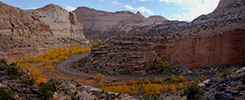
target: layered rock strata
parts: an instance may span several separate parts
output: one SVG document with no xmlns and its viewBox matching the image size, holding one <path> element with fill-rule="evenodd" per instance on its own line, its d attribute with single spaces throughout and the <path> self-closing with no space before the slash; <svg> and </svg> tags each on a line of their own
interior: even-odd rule
<svg viewBox="0 0 245 100">
<path fill-rule="evenodd" d="M 145 26 L 156 25 L 168 20 L 161 16 L 152 16 L 148 18 L 146 18 L 139 12 L 138 12 L 135 14 L 131 12 L 127 11 L 123 11 L 113 12 L 115 13 L 109 12 L 101 11 L 85 7 L 78 7 L 77 9 L 72 12 L 76 13 L 78 21 L 84 25 L 84 33 L 87 39 L 97 39 L 104 40 L 108 39 L 113 36 L 124 35 L 130 30 L 140 27 Z"/>
<path fill-rule="evenodd" d="M 17 59 L 24 58 L 28 56 L 36 56 L 56 47 L 69 47 L 70 45 L 75 43 L 80 44 L 86 44 L 89 42 L 85 38 L 83 34 L 83 28 L 81 24 L 77 22 L 76 16 L 73 12 L 69 12 L 62 8 L 54 4 L 50 4 L 42 8 L 37 9 L 33 10 L 24 10 L 14 7 L 8 5 L 1 2 L 0 3 L 0 58 L 5 59 L 9 62 Z"/>
<path fill-rule="evenodd" d="M 91 68 L 105 74 L 117 74 L 122 75 L 142 73 L 157 73 L 161 71 L 154 66 L 160 61 L 167 61 L 170 67 L 174 67 L 181 66 L 192 68 L 206 66 L 210 65 L 227 64 L 234 64 L 245 65 L 245 45 L 243 45 L 245 42 L 245 21 L 245 12 L 244 8 L 245 3 L 244 0 L 221 0 L 217 8 L 211 13 L 207 15 L 202 15 L 200 16 L 190 23 L 185 22 L 173 21 L 166 21 L 162 24 L 157 25 L 153 26 L 145 27 L 138 28 L 129 32 L 129 34 L 134 36 L 118 37 L 112 38 L 100 45 L 92 48 L 92 51 L 87 60 L 80 60 L 87 63 L 81 63 L 77 67 L 81 69 L 77 69 L 84 72 L 89 72 Z"/>
</svg>

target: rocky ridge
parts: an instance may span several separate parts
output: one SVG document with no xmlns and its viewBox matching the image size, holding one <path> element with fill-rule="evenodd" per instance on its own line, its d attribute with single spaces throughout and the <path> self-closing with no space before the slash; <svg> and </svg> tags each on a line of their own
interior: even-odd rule
<svg viewBox="0 0 245 100">
<path fill-rule="evenodd" d="M 94 71 L 100 72 L 106 74 L 114 74 L 119 73 L 119 75 L 133 74 L 152 73 L 157 73 L 160 71 L 154 66 L 160 61 L 167 61 L 170 67 L 184 66 L 185 67 L 193 68 L 212 65 L 225 64 L 234 64 L 245 65 L 244 52 L 245 48 L 244 44 L 245 36 L 244 16 L 245 14 L 243 5 L 245 4 L 244 0 L 237 0 L 238 2 L 229 1 L 228 5 L 224 6 L 221 8 L 216 8 L 220 11 L 224 9 L 226 13 L 215 11 L 207 15 L 203 15 L 197 18 L 191 23 L 175 21 L 166 21 L 162 24 L 151 27 L 145 27 L 139 28 L 129 32 L 130 36 L 120 36 L 112 38 L 105 42 L 97 46 L 92 47 L 91 53 L 87 60 L 80 60 L 84 63 L 82 63 L 72 66 L 78 68 L 77 70 L 85 72 L 90 72 L 92 67 Z M 223 5 L 223 0 L 221 0 L 219 5 Z M 191 36 L 191 33 L 199 33 Z M 198 28 L 198 32 L 193 31 Z M 162 32 L 166 32 L 161 36 L 161 32 Z M 155 34 L 148 33 L 150 31 Z M 164 34 L 166 33 L 172 33 L 170 34 Z M 225 9 L 229 8 L 229 10 L 226 10 Z M 189 31 L 182 31 L 187 30 Z"/>
<path fill-rule="evenodd" d="M 50 4 L 42 8 L 31 10 L 24 10 L 14 7 L 8 5 L 0 2 L 0 14 L 1 12 L 0 19 L 0 36 L 1 40 L 0 45 L 0 58 L 5 59 L 9 62 L 18 59 L 25 58 L 28 56 L 35 56 L 46 52 L 51 49 L 59 47 L 69 47 L 70 45 L 75 43 L 80 44 L 86 44 L 89 42 L 85 38 L 83 34 L 83 28 L 81 24 L 77 21 L 76 16 L 73 12 L 69 12 L 66 10 L 54 4 Z"/>
<path fill-rule="evenodd" d="M 145 26 L 156 25 L 168 20 L 161 16 L 152 16 L 148 18 L 145 18 L 139 11 L 135 14 L 131 12 L 127 11 L 123 11 L 113 12 L 115 13 L 109 12 L 101 11 L 85 7 L 78 7 L 77 9 L 73 11 L 77 16 L 78 21 L 82 24 L 84 25 L 84 33 L 87 39 L 95 39 L 104 40 L 108 39 L 113 36 L 121 35 L 125 35 L 128 31 L 139 27 Z"/>
<path fill-rule="evenodd" d="M 181 37 L 181 38 L 185 37 L 194 36 L 199 36 L 210 37 L 215 34 L 221 34 L 232 29 L 241 28 L 245 28 L 244 24 L 245 16 L 244 18 L 245 10 L 244 12 L 245 7 L 245 3 L 244 0 L 220 0 L 220 2 L 216 9 L 211 13 L 206 15 L 202 15 L 193 20 L 193 21 L 189 23 L 184 21 L 167 21 L 161 24 L 150 27 L 142 27 L 132 30 L 128 32 L 129 35 L 158 36 L 172 36 L 170 37 L 171 39 L 174 34 L 176 37 Z"/>
</svg>

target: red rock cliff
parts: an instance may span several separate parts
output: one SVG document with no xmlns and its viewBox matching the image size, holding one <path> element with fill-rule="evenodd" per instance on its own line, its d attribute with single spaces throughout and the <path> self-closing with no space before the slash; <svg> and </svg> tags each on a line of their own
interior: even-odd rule
<svg viewBox="0 0 245 100">
<path fill-rule="evenodd" d="M 207 65 L 211 65 L 224 64 L 224 63 L 229 64 L 245 64 L 245 29 L 235 29 L 231 31 L 228 31 L 222 34 L 216 35 L 210 38 L 185 38 L 179 41 L 160 46 L 155 48 L 156 52 L 161 59 L 162 60 L 167 60 L 172 67 L 183 66 L 194 68 L 195 67 L 199 67 Z"/>
</svg>

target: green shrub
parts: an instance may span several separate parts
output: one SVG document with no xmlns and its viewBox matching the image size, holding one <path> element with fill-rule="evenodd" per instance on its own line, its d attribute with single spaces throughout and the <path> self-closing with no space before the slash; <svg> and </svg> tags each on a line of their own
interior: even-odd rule
<svg viewBox="0 0 245 100">
<path fill-rule="evenodd" d="M 244 86 L 245 82 L 245 78 L 243 78 L 242 83 Z"/>
<path fill-rule="evenodd" d="M 200 96 L 204 94 L 204 91 L 199 87 L 197 82 L 193 82 L 193 83 L 187 85 L 185 89 L 184 90 L 184 94 L 187 95 L 187 99 L 199 99 L 202 97 Z"/>
<path fill-rule="evenodd" d="M 35 80 L 33 78 L 29 80 L 28 79 L 24 79 L 20 81 L 20 83 L 28 85 L 34 85 L 35 84 Z"/>
<path fill-rule="evenodd" d="M 166 61 L 162 62 L 164 61 L 159 61 L 157 65 L 154 67 L 158 67 L 159 69 L 159 66 L 162 70 L 162 72 L 167 71 L 170 69 L 169 66 L 168 62 Z"/>
<path fill-rule="evenodd" d="M 216 91 L 219 91 L 221 87 L 222 86 L 218 85 L 215 87 Z"/>
<path fill-rule="evenodd" d="M 233 71 L 227 71 L 222 75 L 225 77 L 229 75 L 233 74 Z"/>
<path fill-rule="evenodd" d="M 6 92 L 5 89 L 1 88 L 0 89 L 0 100 L 15 100 L 13 97 L 14 92 Z"/>
<path fill-rule="evenodd" d="M 7 63 L 5 59 L 0 59 L 0 63 L 7 64 Z"/>
<path fill-rule="evenodd" d="M 39 92 L 40 92 L 39 97 L 42 99 L 47 100 L 52 98 L 54 94 L 55 90 L 55 88 L 54 84 L 44 83 L 40 83 L 39 87 L 40 85 Z"/>
<path fill-rule="evenodd" d="M 0 65 L 0 70 L 6 70 L 6 68 Z"/>
<path fill-rule="evenodd" d="M 17 79 L 18 77 L 23 75 L 23 72 L 19 72 L 19 69 L 13 66 L 11 68 L 10 66 L 7 70 L 7 72 L 11 79 Z"/>
</svg>

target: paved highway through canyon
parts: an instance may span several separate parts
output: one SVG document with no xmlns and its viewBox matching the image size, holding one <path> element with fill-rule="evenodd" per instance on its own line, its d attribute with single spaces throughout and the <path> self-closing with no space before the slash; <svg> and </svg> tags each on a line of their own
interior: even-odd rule
<svg viewBox="0 0 245 100">
<path fill-rule="evenodd" d="M 91 74 L 78 72 L 73 70 L 69 68 L 69 66 L 71 63 L 83 58 L 84 57 L 88 56 L 90 54 L 88 53 L 83 53 L 85 54 L 81 54 L 75 55 L 69 58 L 68 61 L 67 61 L 60 65 L 61 69 L 69 73 L 83 76 L 88 77 L 95 77 L 95 75 Z M 149 79 L 157 77 L 155 76 L 104 76 L 104 78 L 113 77 L 115 79 L 139 79 L 137 78 L 142 77 L 143 79 L 147 78 Z M 194 79 L 199 77 L 197 76 L 185 76 L 185 78 L 190 79 Z M 169 76 L 157 76 L 158 78 L 160 77 L 164 79 L 169 78 L 171 77 Z M 204 77 L 210 78 L 214 77 L 212 76 L 206 76 Z"/>
</svg>

